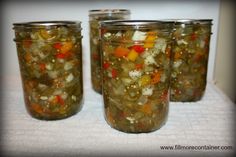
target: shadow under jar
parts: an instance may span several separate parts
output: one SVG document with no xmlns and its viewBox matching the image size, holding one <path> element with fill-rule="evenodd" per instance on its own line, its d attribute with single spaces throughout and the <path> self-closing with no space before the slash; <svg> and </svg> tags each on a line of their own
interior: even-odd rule
<svg viewBox="0 0 236 157">
<path fill-rule="evenodd" d="M 97 92 L 101 94 L 102 92 L 102 87 L 101 68 L 101 53 L 99 35 L 99 25 L 101 21 L 108 20 L 126 20 L 130 18 L 130 11 L 125 9 L 105 9 L 101 10 L 90 10 L 89 13 L 90 36 L 90 51 L 91 71 L 91 80 L 93 89 Z"/>
<path fill-rule="evenodd" d="M 114 128 L 121 131 L 131 133 L 139 133 L 150 132 L 160 128 L 167 120 L 169 101 L 169 84 L 171 45 L 171 36 L 169 24 L 158 21 L 142 20 L 121 20 L 117 21 L 106 21 L 101 23 L 102 55 L 103 94 L 105 117 L 106 120 L 109 125 Z"/>
<path fill-rule="evenodd" d="M 16 42 L 19 63 L 22 81 L 25 102 L 28 113 L 35 118 L 45 120 L 53 120 L 62 119 L 76 114 L 82 107 L 83 92 L 82 67 L 82 55 L 81 42 L 82 38 L 81 33 L 81 22 L 69 21 L 41 21 L 38 22 L 14 23 L 15 37 L 14 41 Z"/>
<path fill-rule="evenodd" d="M 212 20 L 208 19 L 204 19 L 200 20 L 179 20 L 173 21 L 174 25 L 173 40 L 172 53 L 173 51 L 171 78 L 171 86 L 170 84 L 171 91 L 170 101 L 186 102 L 197 101 L 201 99 L 205 91 L 206 86 L 207 82 L 207 69 L 209 52 L 209 48 L 211 32 Z"/>
</svg>

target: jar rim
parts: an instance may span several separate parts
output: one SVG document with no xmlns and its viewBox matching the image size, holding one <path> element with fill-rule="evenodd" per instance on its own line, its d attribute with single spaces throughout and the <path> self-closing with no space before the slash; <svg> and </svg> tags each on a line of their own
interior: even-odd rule
<svg viewBox="0 0 236 157">
<path fill-rule="evenodd" d="M 138 28 L 162 28 L 160 27 L 164 28 L 168 28 L 165 26 L 169 26 L 166 24 L 171 24 L 171 22 L 158 20 L 105 20 L 107 21 L 102 21 L 100 25 L 101 27 L 112 28 L 110 29 L 115 28 L 125 27 Z"/>
<path fill-rule="evenodd" d="M 31 27 L 35 28 L 50 27 L 62 26 L 73 27 L 81 27 L 81 21 L 31 21 L 29 22 L 25 22 L 13 23 L 14 28 L 12 29 L 16 28 L 21 27 Z"/>
<path fill-rule="evenodd" d="M 188 25 L 189 23 L 189 25 L 194 24 L 209 25 L 213 25 L 212 24 L 213 19 L 163 19 L 160 21 L 164 21 L 169 22 L 175 24 L 184 24 Z"/>
<path fill-rule="evenodd" d="M 102 15 L 106 15 L 109 14 L 107 15 L 112 14 L 130 14 L 130 10 L 126 9 L 91 9 L 93 10 L 89 10 L 89 16 L 97 15 L 97 14 Z"/>
</svg>

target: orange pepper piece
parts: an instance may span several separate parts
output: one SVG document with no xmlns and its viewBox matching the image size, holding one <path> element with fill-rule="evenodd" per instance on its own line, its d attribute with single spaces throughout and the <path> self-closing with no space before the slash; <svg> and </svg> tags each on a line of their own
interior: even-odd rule
<svg viewBox="0 0 236 157">
<path fill-rule="evenodd" d="M 141 107 L 141 111 L 145 114 L 148 115 L 152 114 L 153 110 L 152 112 L 152 108 L 151 104 L 147 103 L 145 104 Z"/>
<path fill-rule="evenodd" d="M 32 55 L 28 52 L 27 51 L 25 55 L 24 56 L 24 60 L 25 58 L 26 62 L 31 62 L 32 60 Z"/>
<path fill-rule="evenodd" d="M 181 55 L 180 51 L 176 51 L 178 52 L 174 52 L 174 59 L 180 59 L 182 55 Z"/>
<path fill-rule="evenodd" d="M 135 66 L 137 70 L 139 70 L 143 68 L 143 64 L 136 64 Z"/>
<path fill-rule="evenodd" d="M 25 81 L 24 83 L 24 87 L 27 93 L 31 93 L 33 88 L 38 84 L 34 81 Z"/>
<path fill-rule="evenodd" d="M 200 53 L 202 52 L 197 52 L 194 56 L 194 60 L 197 62 L 200 62 L 203 58 L 204 60 L 204 54 Z"/>
<path fill-rule="evenodd" d="M 42 109 L 41 105 L 37 104 L 32 104 L 31 106 L 31 110 L 32 108 L 34 112 L 41 114 L 43 113 L 43 107 Z"/>
<path fill-rule="evenodd" d="M 106 111 L 106 115 L 108 122 L 112 123 L 113 124 L 114 123 L 114 119 L 110 111 L 107 109 Z"/>
<path fill-rule="evenodd" d="M 115 49 L 114 54 L 116 57 L 120 57 L 127 56 L 130 51 L 128 48 L 122 47 L 120 46 Z"/>
<path fill-rule="evenodd" d="M 166 51 L 165 51 L 168 58 L 172 57 L 171 56 L 171 47 L 169 46 L 167 46 Z"/>
<path fill-rule="evenodd" d="M 66 53 L 72 49 L 73 47 L 73 43 L 71 42 L 64 42 L 60 49 L 61 54 L 62 53 Z"/>
<path fill-rule="evenodd" d="M 151 82 L 152 84 L 156 84 L 156 83 L 160 82 L 161 74 L 161 72 L 157 72 L 153 74 L 152 77 L 152 81 Z"/>
</svg>

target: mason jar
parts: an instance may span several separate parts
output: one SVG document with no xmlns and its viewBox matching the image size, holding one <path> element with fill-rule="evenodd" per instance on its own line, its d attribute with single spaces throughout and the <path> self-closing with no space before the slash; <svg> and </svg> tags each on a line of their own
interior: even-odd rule
<svg viewBox="0 0 236 157">
<path fill-rule="evenodd" d="M 170 88 L 171 86 L 171 93 L 170 100 L 173 101 L 186 102 L 197 101 L 201 99 L 204 94 L 207 82 L 207 69 L 209 52 L 209 48 L 211 32 L 212 20 L 210 19 L 201 19 L 197 20 L 176 20 L 172 22 L 174 22 L 173 37 L 173 45 L 172 49 L 173 53 L 172 62 L 171 83 Z"/>
<path fill-rule="evenodd" d="M 83 91 L 82 68 L 82 51 L 81 42 L 82 38 L 81 33 L 81 22 L 73 21 L 42 21 L 36 22 L 14 23 L 15 38 L 14 40 L 16 44 L 19 64 L 22 81 L 25 105 L 28 112 L 34 118 L 45 120 L 53 120 L 62 119 L 76 114 L 82 108 Z"/>
<path fill-rule="evenodd" d="M 130 17 L 130 11 L 125 9 L 106 9 L 102 10 L 89 10 L 89 15 L 90 35 L 90 51 L 91 71 L 91 81 L 93 89 L 97 92 L 101 94 L 102 90 L 102 86 L 101 69 L 101 54 L 100 50 L 99 31 L 99 24 L 101 21 L 108 20 L 122 20 L 129 19 Z"/>
<path fill-rule="evenodd" d="M 171 36 L 169 23 L 164 23 L 160 21 L 144 20 L 120 20 L 116 21 L 106 21 L 102 22 L 100 32 L 101 32 L 102 48 L 102 61 L 103 95 L 105 119 L 110 126 L 121 131 L 131 133 L 137 133 L 150 132 L 160 128 L 166 121 L 168 113 L 169 97 L 169 80 L 170 68 L 171 46 Z"/>
</svg>

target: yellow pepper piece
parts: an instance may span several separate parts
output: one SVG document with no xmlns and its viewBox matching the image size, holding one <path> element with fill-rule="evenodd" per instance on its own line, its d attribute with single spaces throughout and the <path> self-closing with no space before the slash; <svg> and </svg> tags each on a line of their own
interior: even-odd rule
<svg viewBox="0 0 236 157">
<path fill-rule="evenodd" d="M 148 34 L 146 35 L 151 36 L 157 36 L 157 32 L 155 31 L 150 31 L 146 33 Z"/>
<path fill-rule="evenodd" d="M 141 112 L 142 112 L 147 115 L 151 115 L 153 111 L 151 104 L 147 103 L 148 104 L 144 104 L 141 108 Z"/>
<path fill-rule="evenodd" d="M 63 43 L 63 44 L 60 50 L 61 53 L 65 53 L 71 50 L 73 46 L 72 42 L 67 42 Z"/>
<path fill-rule="evenodd" d="M 156 41 L 154 40 L 158 37 L 154 36 L 150 35 L 151 36 L 146 36 L 148 37 L 144 40 L 147 42 L 151 42 Z"/>
<path fill-rule="evenodd" d="M 155 32 L 149 32 L 147 33 L 148 35 L 145 40 L 144 47 L 145 48 L 153 48 L 155 44 L 155 42 L 153 41 L 155 41 L 157 37 L 157 33 Z"/>
<path fill-rule="evenodd" d="M 149 84 L 150 84 L 151 80 L 151 79 L 150 75 L 144 75 L 140 78 L 139 83 L 141 86 L 145 86 Z"/>
<path fill-rule="evenodd" d="M 134 61 L 137 59 L 138 55 L 138 53 L 134 50 L 132 49 L 129 53 L 127 57 L 129 60 Z"/>
<path fill-rule="evenodd" d="M 41 31 L 40 29 L 40 34 L 44 39 L 48 39 L 52 37 L 49 32 L 50 31 L 48 31 L 44 29 L 42 29 Z"/>
<path fill-rule="evenodd" d="M 154 42 L 145 42 L 144 44 L 144 48 L 153 48 L 155 44 Z"/>
</svg>

